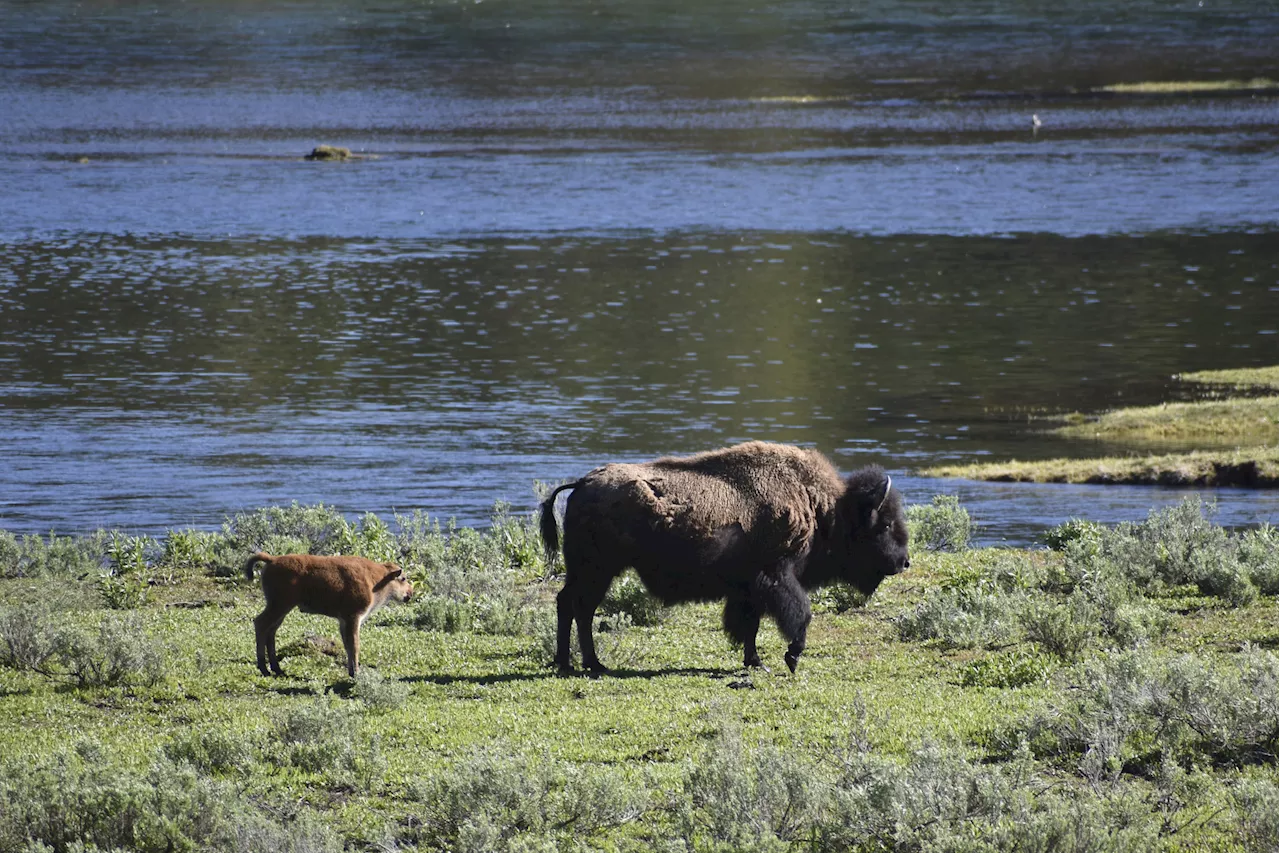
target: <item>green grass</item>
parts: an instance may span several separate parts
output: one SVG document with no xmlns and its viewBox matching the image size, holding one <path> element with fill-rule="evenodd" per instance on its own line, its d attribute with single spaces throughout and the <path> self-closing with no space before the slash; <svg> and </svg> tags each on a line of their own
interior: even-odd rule
<svg viewBox="0 0 1280 853">
<path fill-rule="evenodd" d="M 490 532 L 433 526 L 402 516 L 392 525 L 367 516 L 355 526 L 325 507 L 272 508 L 230 519 L 222 535 L 172 531 L 164 542 L 105 535 L 58 540 L 59 558 L 50 559 L 47 542 L 0 535 L 0 822 L 0 848 L 18 830 L 61 850 L 77 839 L 132 849 L 432 850 L 437 849 L 927 849 L 967 842 L 966 849 L 1049 849 L 1070 833 L 1086 849 L 1274 849 L 1267 791 L 1276 788 L 1275 764 L 1228 740 L 1200 742 L 1193 726 L 1171 740 L 1180 706 L 1165 709 L 1158 727 L 1135 705 L 1115 765 L 1093 765 L 1061 721 L 1095 712 L 1081 703 L 1076 666 L 1136 667 L 1143 678 L 1194 681 L 1245 732 L 1275 716 L 1239 708 L 1209 693 L 1248 697 L 1236 670 L 1257 657 L 1241 644 L 1275 650 L 1274 530 L 1246 539 L 1215 527 L 1191 504 L 1136 528 L 1065 527 L 1051 539 L 1059 551 L 968 550 L 953 536 L 954 552 L 915 551 L 911 570 L 887 581 L 865 606 L 845 610 L 838 595 L 817 594 L 807 650 L 794 677 L 781 662 L 786 643 L 766 622 L 760 652 L 773 671 L 746 673 L 724 637 L 715 605 L 674 607 L 661 624 L 597 634 L 601 656 L 616 672 L 600 678 L 560 677 L 550 668 L 549 621 L 559 584 L 524 546 L 533 522 L 500 509 Z M 265 678 L 255 670 L 252 619 L 262 605 L 258 587 L 231 573 L 249 534 L 354 544 L 358 552 L 398 552 L 421 589 L 514 606 L 524 631 L 504 634 L 506 622 L 474 620 L 472 630 L 422 630 L 418 602 L 379 611 L 362 632 L 362 677 L 346 678 L 334 621 L 294 612 L 279 631 L 286 677 Z M 164 659 L 158 678 L 137 666 L 112 685 L 78 685 L 55 655 L 36 671 L 5 661 L 14 613 L 44 614 L 49 634 L 125 623 Z M 1037 614 L 1080 605 L 1091 609 L 1078 658 L 1053 653 Z M 113 610 L 93 573 L 143 578 L 149 593 L 125 611 Z M 1010 625 L 947 640 L 947 626 L 978 618 L 1012 618 Z M 919 529 L 954 519 L 960 508 L 936 502 L 914 512 Z M 1206 567 L 1239 564 L 1237 583 L 1203 580 Z M 1116 615 L 1133 611 L 1158 629 L 1109 628 Z M 919 624 L 921 607 L 933 614 L 922 639 L 902 640 L 905 624 Z M 43 814 L 32 804 L 59 796 L 69 801 Z M 1122 656 L 1133 642 L 1146 650 L 1135 665 Z M 1152 748 L 1174 763 L 1152 771 Z M 991 599 L 1000 605 L 970 612 L 969 603 Z"/>
<path fill-rule="evenodd" d="M 1280 399 L 1272 396 L 1259 398 L 1170 403 L 1155 406 L 1120 409 L 1054 429 L 1053 434 L 1067 438 L 1086 438 L 1119 442 L 1198 441 L 1220 444 L 1225 442 L 1247 445 L 1275 444 L 1280 435 L 1277 431 L 1279 425 Z"/>
<path fill-rule="evenodd" d="M 1180 381 L 1202 385 L 1224 387 L 1229 390 L 1246 391 L 1268 389 L 1272 391 L 1280 390 L 1280 366 L 1203 371 L 1180 374 L 1174 377 Z"/>
<path fill-rule="evenodd" d="M 1113 84 L 1095 88 L 1094 91 L 1102 92 L 1132 94 L 1175 94 L 1205 92 L 1262 90 L 1276 88 L 1276 81 L 1268 78 L 1254 78 L 1247 80 L 1193 81 L 1155 81 Z"/>
<path fill-rule="evenodd" d="M 1231 450 L 1076 459 L 1070 458 L 961 465 L 934 466 L 918 471 L 923 476 L 1007 482 L 1074 483 L 1140 485 L 1245 487 L 1272 488 L 1277 487 L 1278 455 L 1276 445 Z"/>
<path fill-rule="evenodd" d="M 924 476 L 996 481 L 1276 488 L 1280 441 L 1280 399 L 1272 393 L 1280 382 L 1280 367 L 1183 373 L 1175 378 L 1208 389 L 1212 396 L 1226 398 L 1167 403 L 1156 406 L 1123 408 L 1097 415 L 1070 414 L 1059 418 L 1066 423 L 1048 433 L 1064 440 L 1099 442 L 1126 447 L 1124 455 L 1071 457 L 935 466 L 918 471 Z"/>
</svg>

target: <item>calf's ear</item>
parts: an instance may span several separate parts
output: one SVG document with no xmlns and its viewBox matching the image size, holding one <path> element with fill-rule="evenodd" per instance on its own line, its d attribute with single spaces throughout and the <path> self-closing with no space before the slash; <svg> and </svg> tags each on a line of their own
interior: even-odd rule
<svg viewBox="0 0 1280 853">
<path fill-rule="evenodd" d="M 404 577 L 404 571 L 400 568 L 393 565 L 395 564 L 383 564 L 391 569 L 388 573 L 379 580 L 374 586 L 375 590 L 380 589 L 392 581 Z"/>
</svg>

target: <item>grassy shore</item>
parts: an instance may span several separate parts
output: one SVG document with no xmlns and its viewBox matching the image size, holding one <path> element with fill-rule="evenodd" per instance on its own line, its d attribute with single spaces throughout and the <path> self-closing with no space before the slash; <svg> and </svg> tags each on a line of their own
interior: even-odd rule
<svg viewBox="0 0 1280 853">
<path fill-rule="evenodd" d="M 1124 456 L 1076 458 L 937 466 L 920 470 L 922 475 L 994 481 L 1088 483 L 1147 485 L 1230 486 L 1257 488 L 1277 487 L 1277 448 L 1280 441 L 1280 399 L 1274 393 L 1280 381 L 1280 367 L 1186 373 L 1176 378 L 1202 388 L 1209 399 L 1121 409 L 1093 416 L 1076 413 L 1062 418 L 1065 423 L 1049 432 L 1064 439 L 1096 441 L 1128 446 Z M 1181 452 L 1152 449 L 1165 444 L 1200 445 L 1199 449 Z"/>
<path fill-rule="evenodd" d="M 0 537 L 0 810 L 0 850 L 62 851 L 80 840 L 102 850 L 863 850 L 1275 850 L 1276 841 L 1276 532 L 1227 533 L 1191 502 L 1113 531 L 1076 521 L 1048 533 L 1053 550 L 969 550 L 964 509 L 945 499 L 911 509 L 913 569 L 888 581 L 868 603 L 839 589 L 817 594 L 808 650 L 795 677 L 781 663 L 784 641 L 766 624 L 760 648 L 772 672 L 745 672 L 723 637 L 714 605 L 660 608 L 631 581 L 618 581 L 601 613 L 600 652 L 616 673 L 601 678 L 557 677 L 551 669 L 553 597 L 560 581 L 541 559 L 532 521 L 499 508 L 488 531 L 442 527 L 419 515 L 349 521 L 326 507 L 275 507 L 230 518 L 219 534 L 177 530 L 157 540 L 106 532 L 76 537 Z M 261 606 L 260 591 L 237 574 L 239 561 L 255 549 L 358 552 L 403 563 L 419 588 L 414 603 L 381 611 L 363 631 L 362 676 L 346 679 L 333 621 L 294 613 L 280 630 L 286 677 L 265 679 L 255 669 L 251 620 Z"/>
<path fill-rule="evenodd" d="M 1105 413 L 1095 418 L 1073 416 L 1073 422 L 1053 430 L 1053 434 L 1067 438 L 1097 439 L 1119 442 L 1197 441 L 1220 445 L 1224 443 L 1262 445 L 1278 436 L 1280 401 L 1274 395 L 1270 397 L 1166 403 L 1157 406 L 1125 408 Z"/>
<path fill-rule="evenodd" d="M 926 476 L 959 478 L 1000 482 L 1020 482 L 1275 488 L 1280 481 L 1280 458 L 1275 445 L 1222 451 L 1206 451 L 1166 454 L 1138 454 L 1122 457 L 1020 461 L 932 467 L 920 472 Z"/>
<path fill-rule="evenodd" d="M 1273 394 L 1280 389 L 1280 366 L 1192 372 L 1177 375 L 1175 378 L 1181 381 L 1209 387 L 1216 387 L 1239 392 L 1269 392 Z"/>
</svg>

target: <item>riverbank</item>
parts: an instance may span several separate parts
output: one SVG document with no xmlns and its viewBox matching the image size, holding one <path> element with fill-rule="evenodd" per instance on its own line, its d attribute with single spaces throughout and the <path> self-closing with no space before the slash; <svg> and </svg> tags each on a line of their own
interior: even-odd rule
<svg viewBox="0 0 1280 853">
<path fill-rule="evenodd" d="M 1117 455 L 936 466 L 918 471 L 923 476 L 1005 482 L 1020 482 L 1276 488 L 1280 480 L 1280 427 L 1279 368 L 1272 367 L 1243 370 L 1211 371 L 1183 374 L 1175 378 L 1188 384 L 1192 393 L 1204 399 L 1114 410 L 1097 415 L 1070 414 L 1059 419 L 1065 422 L 1047 433 L 1068 440 L 1105 442 L 1109 449 L 1119 445 L 1127 452 Z M 1163 448 L 1169 445 L 1196 445 L 1196 449 L 1171 452 Z"/>
<path fill-rule="evenodd" d="M 1233 450 L 1075 459 L 1062 458 L 1036 461 L 1013 461 L 957 466 L 935 466 L 918 472 L 925 476 L 979 480 L 994 482 L 1019 482 L 1263 488 L 1276 488 L 1280 481 L 1280 460 L 1275 446 Z"/>
<path fill-rule="evenodd" d="M 599 654 L 616 672 L 599 678 L 558 677 L 552 668 L 555 595 L 563 580 L 542 559 L 534 520 L 498 510 L 489 531 L 442 526 L 419 514 L 350 522 L 324 506 L 273 507 L 231 517 L 218 534 L 177 529 L 156 540 L 105 530 L 84 537 L 0 537 L 0 798 L 0 848 L 35 851 L 92 843 L 103 849 L 258 851 L 592 849 L 630 851 L 975 849 L 993 851 L 1214 849 L 1229 853 L 1274 849 L 1276 842 L 1275 529 L 1232 533 L 1210 523 L 1196 500 L 1155 514 L 1138 526 L 1062 525 L 1045 538 L 1055 550 L 967 549 L 961 508 L 944 501 L 912 509 L 913 565 L 865 602 L 839 588 L 816 593 L 808 649 L 794 677 L 780 664 L 784 643 L 769 623 L 761 627 L 761 651 L 773 671 L 742 671 L 713 604 L 661 609 L 625 579 L 616 583 L 600 613 Z M 262 678 L 254 666 L 253 618 L 262 606 L 260 587 L 238 573 L 245 554 L 257 549 L 352 552 L 401 562 L 417 587 L 413 602 L 379 610 L 361 632 L 361 675 L 347 679 L 334 620 L 295 613 L 280 628 L 284 678 Z"/>
</svg>

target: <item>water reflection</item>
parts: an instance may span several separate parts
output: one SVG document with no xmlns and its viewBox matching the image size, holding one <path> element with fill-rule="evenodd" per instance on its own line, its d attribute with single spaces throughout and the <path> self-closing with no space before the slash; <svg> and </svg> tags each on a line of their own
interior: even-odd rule
<svg viewBox="0 0 1280 853">
<path fill-rule="evenodd" d="M 1039 432 L 1030 415 L 1156 402 L 1178 394 L 1169 377 L 1177 371 L 1274 362 L 1276 305 L 1274 235 L 992 239 L 743 233 L 662 238 L 429 241 L 223 241 L 104 237 L 12 244 L 0 287 L 3 425 L 16 463 L 5 477 L 7 524 L 38 528 L 124 514 L 140 524 L 166 524 L 173 505 L 206 519 L 245 505 L 315 498 L 362 508 L 422 507 L 477 522 L 497 495 L 526 501 L 532 479 L 557 480 L 606 460 L 703 449 L 749 438 L 816 444 L 849 469 L 873 460 L 899 471 L 934 462 L 986 456 L 1036 458 L 1082 452 Z M 994 524 L 992 536 L 1018 536 L 1078 495 L 1058 486 L 1029 502 L 1054 508 Z M 1008 509 L 1001 489 L 983 488 L 991 508 Z M 918 501 L 945 487 L 918 481 Z"/>
</svg>

